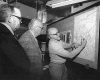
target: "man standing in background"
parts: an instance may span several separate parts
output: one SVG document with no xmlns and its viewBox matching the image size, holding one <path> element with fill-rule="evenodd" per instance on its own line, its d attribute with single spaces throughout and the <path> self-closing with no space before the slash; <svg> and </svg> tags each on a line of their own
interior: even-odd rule
<svg viewBox="0 0 100 80">
<path fill-rule="evenodd" d="M 34 80 L 41 80 L 43 75 L 42 59 L 42 54 L 38 44 L 38 42 L 36 38 L 39 34 L 40 35 L 41 32 L 43 28 L 43 22 L 42 24 L 41 20 L 37 19 L 32 19 L 29 24 L 28 26 L 29 30 L 24 33 L 19 39 L 20 44 L 22 45 L 28 56 L 30 60 L 30 66 L 31 64 L 30 69 L 30 70 L 33 75 L 35 78 Z"/>
</svg>

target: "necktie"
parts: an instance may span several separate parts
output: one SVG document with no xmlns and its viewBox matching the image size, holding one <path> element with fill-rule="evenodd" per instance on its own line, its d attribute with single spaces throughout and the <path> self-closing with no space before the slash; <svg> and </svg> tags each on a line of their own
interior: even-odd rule
<svg viewBox="0 0 100 80">
<path fill-rule="evenodd" d="M 14 35 L 15 39 L 17 39 L 17 35 L 15 33 Z"/>
</svg>

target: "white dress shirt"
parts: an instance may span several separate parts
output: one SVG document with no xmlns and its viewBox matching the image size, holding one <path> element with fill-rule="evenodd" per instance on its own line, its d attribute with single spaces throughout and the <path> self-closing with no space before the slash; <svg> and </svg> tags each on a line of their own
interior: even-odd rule
<svg viewBox="0 0 100 80">
<path fill-rule="evenodd" d="M 60 53 L 66 53 L 64 54 L 69 53 L 68 51 L 64 49 L 66 44 L 64 44 L 61 40 L 59 41 L 52 39 L 49 41 L 49 49 L 50 61 L 54 63 L 65 63 L 66 61 L 66 59 L 58 55 L 62 54 Z"/>
</svg>

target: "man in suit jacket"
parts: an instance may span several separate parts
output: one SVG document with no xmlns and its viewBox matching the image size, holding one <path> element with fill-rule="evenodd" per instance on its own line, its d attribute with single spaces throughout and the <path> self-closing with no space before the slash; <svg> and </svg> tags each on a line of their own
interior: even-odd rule
<svg viewBox="0 0 100 80">
<path fill-rule="evenodd" d="M 42 68 L 42 55 L 39 47 L 38 42 L 36 38 L 39 34 L 40 35 L 41 32 L 43 28 L 43 23 L 38 19 L 32 19 L 29 24 L 29 26 L 28 24 L 29 30 L 24 33 L 19 39 L 20 44 L 22 45 L 26 52 L 29 58 L 31 63 L 31 68 L 30 66 L 31 73 L 33 73 L 35 77 L 36 75 L 36 80 L 41 80 L 42 74 L 43 74 L 42 71 L 43 73 Z"/>
<path fill-rule="evenodd" d="M 28 57 L 26 53 L 22 47 L 19 43 L 17 39 L 14 36 L 14 32 L 12 31 L 14 31 L 18 28 L 19 28 L 21 21 L 21 13 L 19 9 L 15 7 L 11 6 L 8 4 L 2 4 L 4 5 L 0 5 L 0 80 L 16 80 L 14 79 L 19 80 L 21 79 L 26 80 L 22 78 L 24 78 L 24 74 L 26 73 L 26 75 L 29 71 L 29 68 L 30 62 Z M 23 77 L 21 76 L 22 74 L 23 76 Z"/>
</svg>

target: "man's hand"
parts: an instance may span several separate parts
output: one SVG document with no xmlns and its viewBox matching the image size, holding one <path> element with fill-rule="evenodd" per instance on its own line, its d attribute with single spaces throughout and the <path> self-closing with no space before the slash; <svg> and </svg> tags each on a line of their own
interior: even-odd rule
<svg viewBox="0 0 100 80">
<path fill-rule="evenodd" d="M 75 42 L 73 47 L 75 48 L 75 49 L 82 45 L 85 47 L 87 42 L 87 40 L 83 38 L 81 40 L 81 44 L 76 43 Z"/>
<path fill-rule="evenodd" d="M 85 48 L 87 41 L 87 40 L 83 38 L 81 40 L 81 46 L 82 44 Z"/>
<path fill-rule="evenodd" d="M 74 43 L 74 47 L 77 48 L 82 44 Z"/>
</svg>

